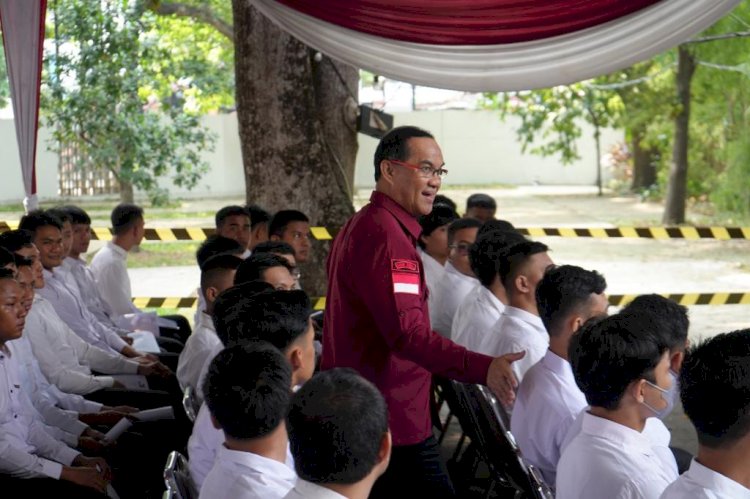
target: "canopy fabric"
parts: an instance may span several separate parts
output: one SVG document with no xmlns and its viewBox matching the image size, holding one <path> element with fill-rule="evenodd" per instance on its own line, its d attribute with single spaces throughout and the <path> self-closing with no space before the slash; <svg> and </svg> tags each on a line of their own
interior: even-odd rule
<svg viewBox="0 0 750 499">
<path fill-rule="evenodd" d="M 283 4 L 305 14 L 341 27 L 385 38 L 418 43 L 456 45 L 482 45 L 521 42 L 565 34 L 601 24 L 635 12 L 660 0 L 411 0 L 362 0 L 355 2 L 348 0 L 329 0 L 312 2 L 308 0 L 278 0 Z"/>
<path fill-rule="evenodd" d="M 685 41 L 711 25 L 737 5 L 742 0 L 662 0 L 655 3 L 636 0 L 552 0 L 548 2 L 533 0 L 365 0 L 357 2 L 342 0 L 320 0 L 316 2 L 297 0 L 251 0 L 258 10 L 279 26 L 306 44 L 333 58 L 386 77 L 426 86 L 477 92 L 524 90 L 572 83 L 625 68 Z M 599 9 L 605 4 L 628 4 L 639 8 L 621 16 L 595 25 L 597 15 L 584 16 L 589 27 L 545 37 L 562 29 L 563 22 L 555 26 L 547 8 L 552 4 L 563 10 L 563 3 L 571 9 Z M 462 32 L 469 40 L 470 22 L 477 22 L 481 10 L 489 14 L 483 25 L 497 24 L 494 37 L 484 38 L 485 44 L 460 44 Z M 427 30 L 430 13 L 435 15 L 431 26 L 453 23 L 451 40 L 444 36 L 431 39 Z M 507 44 L 520 34 L 517 28 L 523 23 L 509 19 L 512 13 L 523 16 L 528 27 L 525 40 Z M 545 13 L 547 29 L 534 29 L 530 21 L 537 12 Z M 392 24 L 400 18 L 409 19 L 405 11 L 422 20 L 420 25 L 409 30 L 408 23 Z M 390 23 L 395 27 L 407 32 L 395 39 L 381 30 Z M 303 12 L 297 8 L 341 22 L 347 25 L 339 25 Z M 433 40 L 429 43 L 416 43 L 404 39 Z M 336 9 L 346 11 L 346 16 L 333 16 Z M 572 19 L 565 29 L 573 29 Z"/>
<path fill-rule="evenodd" d="M 39 106 L 39 93 L 41 77 L 46 0 L 0 0 L 0 15 L 8 76 L 25 193 L 24 205 L 28 211 L 37 208 L 36 189 L 36 173 L 35 169 Z"/>
</svg>

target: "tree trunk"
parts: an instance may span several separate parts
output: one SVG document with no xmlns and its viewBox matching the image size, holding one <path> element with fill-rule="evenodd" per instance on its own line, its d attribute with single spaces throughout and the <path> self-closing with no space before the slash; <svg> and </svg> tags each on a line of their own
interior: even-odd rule
<svg viewBox="0 0 750 499">
<path fill-rule="evenodd" d="M 134 191 L 132 183 L 131 183 L 121 178 L 118 179 L 120 195 L 120 202 L 123 203 L 134 204 Z"/>
<path fill-rule="evenodd" d="M 342 85 L 331 64 L 324 58 L 319 62 L 315 62 L 315 52 L 278 28 L 252 7 L 250 0 L 233 0 L 235 45 L 236 98 L 240 140 L 246 179 L 246 199 L 271 211 L 282 209 L 297 209 L 309 215 L 312 225 L 339 227 L 354 213 L 349 191 L 356 152 L 356 134 L 343 117 L 349 93 Z M 313 242 L 313 250 L 310 262 L 302 268 L 302 284 L 307 292 L 316 296 L 324 293 L 326 284 L 324 263 L 328 250 L 328 243 Z M 344 82 L 357 73 L 338 64 Z M 357 84 L 355 79 L 348 87 L 356 98 Z"/>
<path fill-rule="evenodd" d="M 677 94 L 679 110 L 675 118 L 675 127 L 673 153 L 673 159 L 670 171 L 663 219 L 663 223 L 668 224 L 684 223 L 687 187 L 689 129 L 691 94 L 691 83 L 696 67 L 695 58 L 686 45 L 679 45 L 678 50 L 678 65 L 676 79 Z"/>
<path fill-rule="evenodd" d="M 655 184 L 657 180 L 657 168 L 655 155 L 656 151 L 651 148 L 642 146 L 642 142 L 644 137 L 644 131 L 641 129 L 633 129 L 631 132 L 631 146 L 633 161 L 633 175 L 631 187 L 632 192 L 648 188 Z"/>
</svg>

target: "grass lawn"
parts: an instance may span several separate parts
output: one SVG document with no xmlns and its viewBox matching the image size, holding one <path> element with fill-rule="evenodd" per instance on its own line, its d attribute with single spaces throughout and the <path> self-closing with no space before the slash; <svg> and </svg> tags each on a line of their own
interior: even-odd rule
<svg viewBox="0 0 750 499">
<path fill-rule="evenodd" d="M 201 242 L 199 241 L 177 241 L 173 242 L 144 242 L 141 246 L 140 251 L 136 253 L 131 252 L 128 256 L 128 268 L 143 268 L 177 266 L 189 266 L 196 265 L 195 254 Z M 89 263 L 93 256 L 89 255 Z"/>
</svg>

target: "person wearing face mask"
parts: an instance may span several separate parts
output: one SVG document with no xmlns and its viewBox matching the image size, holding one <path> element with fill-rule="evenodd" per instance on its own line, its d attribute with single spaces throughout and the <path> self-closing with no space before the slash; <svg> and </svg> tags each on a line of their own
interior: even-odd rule
<svg viewBox="0 0 750 499">
<path fill-rule="evenodd" d="M 669 346 L 651 321 L 628 314 L 617 315 L 588 322 L 571 338 L 568 353 L 576 382 L 586 397 L 589 408 L 583 412 L 581 429 L 564 449 L 557 466 L 556 495 L 557 499 L 599 498 L 658 499 L 660 495 L 678 476 L 674 458 L 669 450 L 657 444 L 643 432 L 647 421 L 667 406 L 666 394 L 671 385 L 669 374 Z"/>
</svg>

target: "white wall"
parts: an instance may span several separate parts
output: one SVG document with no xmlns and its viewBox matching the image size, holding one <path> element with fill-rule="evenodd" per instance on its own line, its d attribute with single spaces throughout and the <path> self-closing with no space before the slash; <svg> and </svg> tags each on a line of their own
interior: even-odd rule
<svg viewBox="0 0 750 499">
<path fill-rule="evenodd" d="M 422 127 L 433 133 L 441 146 L 449 174 L 444 183 L 448 185 L 485 184 L 526 184 L 593 185 L 596 180 L 595 146 L 590 128 L 584 127 L 583 137 L 578 141 L 578 149 L 582 159 L 572 165 L 562 166 L 556 158 L 542 158 L 536 155 L 522 154 L 516 137 L 513 118 L 502 123 L 495 111 L 452 111 L 423 111 L 395 113 L 395 125 L 411 124 Z M 218 135 L 214 151 L 202 153 L 211 168 L 192 191 L 172 186 L 169 177 L 160 180 L 160 185 L 169 189 L 173 197 L 240 197 L 244 195 L 245 187 L 236 113 L 207 116 L 203 119 L 204 124 Z M 24 196 L 13 120 L 2 119 L 0 123 L 0 150 L 2 154 L 2 180 L 0 184 L 0 202 L 19 202 Z M 47 150 L 48 130 L 41 127 L 37 152 L 37 180 L 40 199 L 56 198 L 58 194 L 57 156 Z M 355 177 L 356 187 L 368 187 L 374 184 L 372 159 L 378 140 L 361 135 Z M 606 153 L 609 145 L 624 139 L 621 131 L 605 130 L 602 134 L 602 153 Z"/>
</svg>

